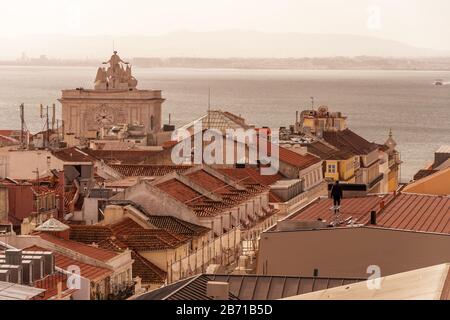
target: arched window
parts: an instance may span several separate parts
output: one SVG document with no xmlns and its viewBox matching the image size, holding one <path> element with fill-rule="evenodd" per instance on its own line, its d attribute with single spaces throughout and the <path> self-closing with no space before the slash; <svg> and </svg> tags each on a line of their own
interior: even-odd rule
<svg viewBox="0 0 450 320">
<path fill-rule="evenodd" d="M 150 129 L 153 130 L 154 130 L 154 116 L 152 115 L 150 119 Z"/>
</svg>

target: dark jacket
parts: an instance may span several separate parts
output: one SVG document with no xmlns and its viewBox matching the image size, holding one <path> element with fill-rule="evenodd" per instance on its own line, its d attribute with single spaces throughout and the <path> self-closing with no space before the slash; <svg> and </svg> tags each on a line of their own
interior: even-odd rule
<svg viewBox="0 0 450 320">
<path fill-rule="evenodd" d="M 337 198 L 342 199 L 343 197 L 343 193 L 342 186 L 340 185 L 333 184 L 332 188 L 331 189 L 331 197 L 333 198 Z"/>
</svg>

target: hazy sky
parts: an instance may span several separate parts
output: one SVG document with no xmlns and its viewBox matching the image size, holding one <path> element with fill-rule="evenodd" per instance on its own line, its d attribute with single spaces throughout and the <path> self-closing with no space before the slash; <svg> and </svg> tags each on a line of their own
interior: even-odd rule
<svg viewBox="0 0 450 320">
<path fill-rule="evenodd" d="M 0 13 L 0 37 L 12 37 L 20 35 L 40 34 L 111 35 L 157 35 L 179 30 L 194 31 L 207 31 L 233 29 L 238 29 L 273 32 L 338 33 L 376 36 L 400 41 L 413 45 L 433 49 L 450 50 L 450 1 L 446 0 L 188 0 L 54 0 L 16 0 L 4 1 Z"/>
</svg>

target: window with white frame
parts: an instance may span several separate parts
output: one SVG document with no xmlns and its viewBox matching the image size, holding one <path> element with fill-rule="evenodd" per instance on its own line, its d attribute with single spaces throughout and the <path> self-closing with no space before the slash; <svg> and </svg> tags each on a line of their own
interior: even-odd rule
<svg viewBox="0 0 450 320">
<path fill-rule="evenodd" d="M 329 164 L 328 167 L 328 171 L 327 169 L 328 173 L 330 173 L 335 174 L 336 172 L 336 165 L 334 164 Z"/>
</svg>

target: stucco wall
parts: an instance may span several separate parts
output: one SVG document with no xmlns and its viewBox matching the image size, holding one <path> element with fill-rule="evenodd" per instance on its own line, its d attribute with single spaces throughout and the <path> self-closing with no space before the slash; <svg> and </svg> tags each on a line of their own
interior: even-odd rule
<svg viewBox="0 0 450 320">
<path fill-rule="evenodd" d="M 400 231 L 376 228 L 360 227 L 362 228 L 345 228 L 310 231 L 268 232 L 261 235 L 260 251 L 258 256 L 257 269 L 257 274 L 281 275 L 293 275 L 312 276 L 315 268 L 319 270 L 319 276 L 350 277 L 367 277 L 367 266 L 376 265 L 380 267 L 383 276 L 443 263 L 450 262 L 450 235 L 445 235 Z"/>
<path fill-rule="evenodd" d="M 0 148 L 0 174 L 2 174 L 1 178 L 9 177 L 15 179 L 36 179 L 36 170 L 38 169 L 41 177 L 42 176 L 49 172 L 48 169 L 55 169 L 59 171 L 63 170 L 63 162 L 55 157 L 48 151 L 43 150 L 31 151 L 9 151 L 5 148 Z"/>
</svg>

